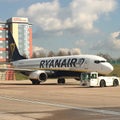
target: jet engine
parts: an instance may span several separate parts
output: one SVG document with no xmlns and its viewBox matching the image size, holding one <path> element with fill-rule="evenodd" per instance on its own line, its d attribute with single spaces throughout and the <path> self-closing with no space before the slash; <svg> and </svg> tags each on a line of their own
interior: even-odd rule
<svg viewBox="0 0 120 120">
<path fill-rule="evenodd" d="M 41 82 L 45 82 L 46 81 L 48 76 L 47 76 L 46 72 L 41 70 L 38 70 L 33 72 L 29 75 L 29 79 L 32 80 L 37 80 Z"/>
</svg>

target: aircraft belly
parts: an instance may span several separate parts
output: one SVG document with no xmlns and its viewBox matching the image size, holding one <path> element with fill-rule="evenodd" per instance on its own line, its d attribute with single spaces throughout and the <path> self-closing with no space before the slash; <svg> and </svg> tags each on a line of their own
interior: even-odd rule
<svg viewBox="0 0 120 120">
<path fill-rule="evenodd" d="M 49 79 L 50 78 L 54 78 L 65 77 L 79 77 L 81 73 L 80 72 L 66 71 L 54 71 L 54 74 L 48 74 Z"/>
</svg>

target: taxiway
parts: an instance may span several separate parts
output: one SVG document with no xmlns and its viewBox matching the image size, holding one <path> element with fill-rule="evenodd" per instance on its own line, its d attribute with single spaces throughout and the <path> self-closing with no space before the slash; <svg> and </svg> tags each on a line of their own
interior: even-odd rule
<svg viewBox="0 0 120 120">
<path fill-rule="evenodd" d="M 119 120 L 120 118 L 120 87 L 109 87 L 101 88 L 97 87 L 93 88 L 87 88 L 81 87 L 79 86 L 79 82 L 72 80 L 68 80 L 67 84 L 65 85 L 57 85 L 55 80 L 49 80 L 41 85 L 31 85 L 31 82 L 28 80 L 24 81 L 0 81 L 0 120 L 12 120 L 10 119 L 19 120 L 81 120 Z"/>
</svg>

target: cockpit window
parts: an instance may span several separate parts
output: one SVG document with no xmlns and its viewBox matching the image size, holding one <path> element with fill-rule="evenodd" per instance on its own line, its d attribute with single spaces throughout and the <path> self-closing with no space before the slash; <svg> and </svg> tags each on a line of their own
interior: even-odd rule
<svg viewBox="0 0 120 120">
<path fill-rule="evenodd" d="M 98 60 L 96 60 L 93 62 L 97 64 L 102 63 L 107 61 L 104 60 L 100 60 L 102 61 Z"/>
<path fill-rule="evenodd" d="M 99 60 L 95 60 L 94 63 L 99 64 L 101 62 Z"/>
<path fill-rule="evenodd" d="M 103 60 L 101 61 L 99 62 L 107 62 Z"/>
</svg>

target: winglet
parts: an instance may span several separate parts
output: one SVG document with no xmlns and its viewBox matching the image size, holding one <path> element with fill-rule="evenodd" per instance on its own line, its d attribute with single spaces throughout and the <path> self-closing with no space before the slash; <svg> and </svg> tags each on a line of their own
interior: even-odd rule
<svg viewBox="0 0 120 120">
<path fill-rule="evenodd" d="M 13 37 L 10 31 L 8 33 L 9 38 L 8 42 L 9 46 L 9 57 L 10 59 L 8 60 L 13 61 L 24 59 L 26 59 L 24 56 L 20 55 L 20 54 L 17 47 Z"/>
</svg>

